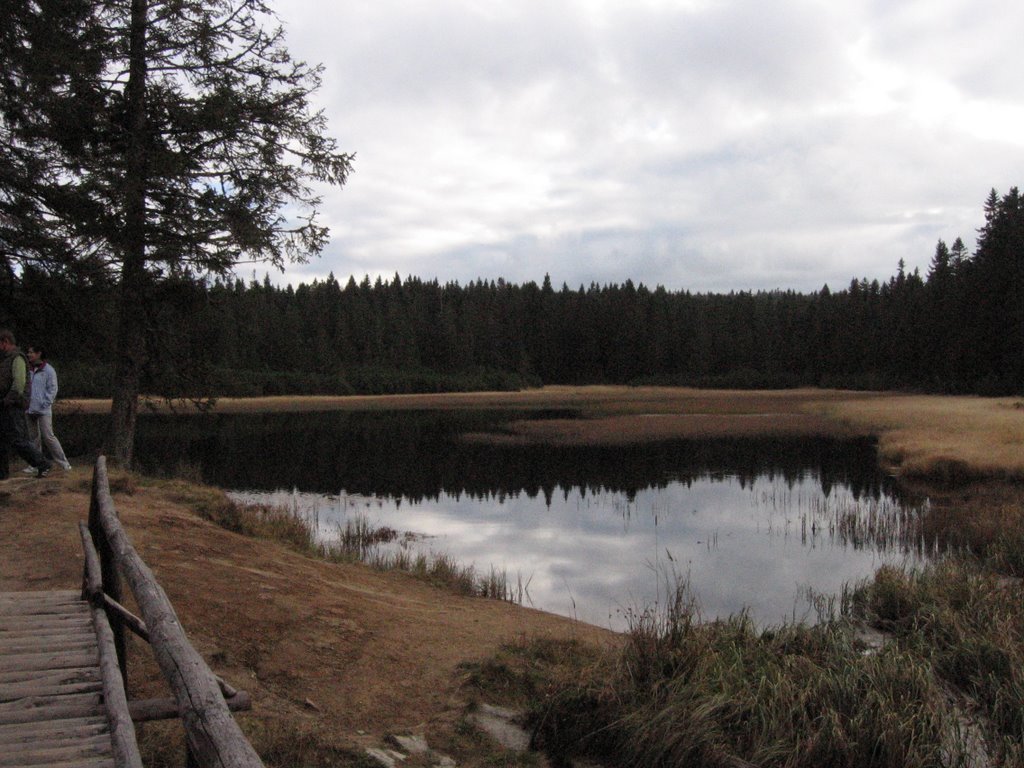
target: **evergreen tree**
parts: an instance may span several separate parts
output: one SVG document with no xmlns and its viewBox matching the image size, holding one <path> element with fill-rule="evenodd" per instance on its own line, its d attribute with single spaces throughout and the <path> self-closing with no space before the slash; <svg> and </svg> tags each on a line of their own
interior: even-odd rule
<svg viewBox="0 0 1024 768">
<path fill-rule="evenodd" d="M 98 93 L 105 60 L 111 50 L 93 23 L 94 6 L 91 0 L 9 0 L 0 7 L 0 148 L 0 267 L 11 277 L 16 267 L 29 263 L 52 270 L 65 269 L 87 254 L 96 257 L 94 223 L 105 214 L 76 184 L 79 156 L 96 141 L 94 113 L 100 106 Z"/>
<path fill-rule="evenodd" d="M 1024 391 L 1024 273 L 1024 200 L 1015 186 L 1000 199 L 993 189 L 985 203 L 985 224 L 980 231 L 975 255 L 966 274 L 967 288 L 973 316 L 972 328 L 975 345 L 975 362 L 982 390 L 995 395 Z"/>
<path fill-rule="evenodd" d="M 226 274 L 245 257 L 281 265 L 287 260 L 302 260 L 322 249 L 328 232 L 314 218 L 319 199 L 309 185 L 312 180 L 342 185 L 350 169 L 351 156 L 340 152 L 326 134 L 323 116 L 309 109 L 308 97 L 319 86 L 319 70 L 292 60 L 283 44 L 283 34 L 261 0 L 99 0 L 74 4 L 76 32 L 67 36 L 45 85 L 21 91 L 4 86 L 4 130 L 18 162 L 25 148 L 43 142 L 42 169 L 14 165 L 15 180 L 2 179 L 4 201 L 11 210 L 19 246 L 45 258 L 50 244 L 31 242 L 38 223 L 52 220 L 85 243 L 101 243 L 119 283 L 118 353 L 108 449 L 125 465 L 131 462 L 140 383 L 162 330 L 151 311 L 160 281 Z M 5 29 L 4 51 L 33 48 L 30 26 L 69 29 L 65 4 L 12 0 L 3 7 L 2 20 L 31 20 Z M 28 173 L 38 170 L 68 203 L 58 206 L 23 189 Z M 28 53 L 13 58 L 14 69 L 4 81 L 39 82 Z M 59 114 L 76 115 L 76 127 L 70 131 Z M 299 212 L 290 218 L 282 213 L 287 208 Z"/>
</svg>

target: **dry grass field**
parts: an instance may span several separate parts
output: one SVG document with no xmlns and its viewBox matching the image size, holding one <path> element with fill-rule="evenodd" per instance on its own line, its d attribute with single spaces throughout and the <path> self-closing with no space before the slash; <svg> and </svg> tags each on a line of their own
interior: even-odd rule
<svg viewBox="0 0 1024 768">
<path fill-rule="evenodd" d="M 844 401 L 825 408 L 824 412 L 858 431 L 865 431 L 878 436 L 881 459 L 905 476 L 941 479 L 950 482 L 972 479 L 1024 479 L 1024 399 L 923 396 L 885 397 L 875 400 Z"/>
</svg>

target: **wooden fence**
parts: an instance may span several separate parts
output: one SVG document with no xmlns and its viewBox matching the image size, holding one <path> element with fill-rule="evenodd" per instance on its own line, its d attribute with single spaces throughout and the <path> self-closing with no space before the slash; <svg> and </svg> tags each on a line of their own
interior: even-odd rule
<svg viewBox="0 0 1024 768">
<path fill-rule="evenodd" d="M 116 765 L 126 768 L 141 766 L 133 722 L 180 716 L 185 730 L 189 764 L 207 768 L 227 766 L 234 768 L 262 768 L 263 763 L 241 731 L 230 711 L 250 708 L 249 696 L 233 689 L 214 674 L 188 640 L 166 594 L 130 542 L 118 518 L 109 489 L 105 457 L 100 456 L 95 465 L 88 524 L 79 523 L 85 556 L 83 595 L 90 603 L 99 642 L 104 698 L 109 713 Z M 124 631 L 130 630 L 148 642 L 174 698 L 127 702 L 128 663 Z M 122 605 L 122 578 L 131 590 L 142 617 L 135 616 Z"/>
</svg>

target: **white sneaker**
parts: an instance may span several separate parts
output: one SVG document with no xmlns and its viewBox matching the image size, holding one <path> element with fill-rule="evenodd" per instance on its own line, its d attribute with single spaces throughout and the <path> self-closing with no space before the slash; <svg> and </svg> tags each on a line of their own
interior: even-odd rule
<svg viewBox="0 0 1024 768">
<path fill-rule="evenodd" d="M 21 470 L 22 473 L 27 474 L 34 474 L 38 471 L 33 467 L 29 466 Z"/>
<path fill-rule="evenodd" d="M 68 462 L 65 462 L 65 463 L 61 465 L 64 471 L 69 471 L 72 469 L 72 465 Z"/>
</svg>

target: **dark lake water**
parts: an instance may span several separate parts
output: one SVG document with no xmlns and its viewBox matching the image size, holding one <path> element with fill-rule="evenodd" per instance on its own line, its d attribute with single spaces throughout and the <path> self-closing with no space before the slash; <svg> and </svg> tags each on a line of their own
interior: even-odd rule
<svg viewBox="0 0 1024 768">
<path fill-rule="evenodd" d="M 878 470 L 872 442 L 817 439 L 676 441 L 630 448 L 495 447 L 461 440 L 463 433 L 489 430 L 523 413 L 426 411 L 420 412 L 154 416 L 141 418 L 136 449 L 143 471 L 163 475 L 187 470 L 246 499 L 284 504 L 314 518 L 327 538 L 353 518 L 418 534 L 411 546 L 442 553 L 485 572 L 494 567 L 527 588 L 529 605 L 618 629 L 626 627 L 629 614 L 663 601 L 674 576 L 686 577 L 706 619 L 746 610 L 760 624 L 815 617 L 806 600 L 807 589 L 826 596 L 872 573 L 881 563 L 916 561 L 924 548 L 916 531 L 928 505 L 903 497 L 891 479 Z M 89 451 L 103 422 L 96 417 L 64 416 L 59 433 L 72 455 Z"/>
</svg>

